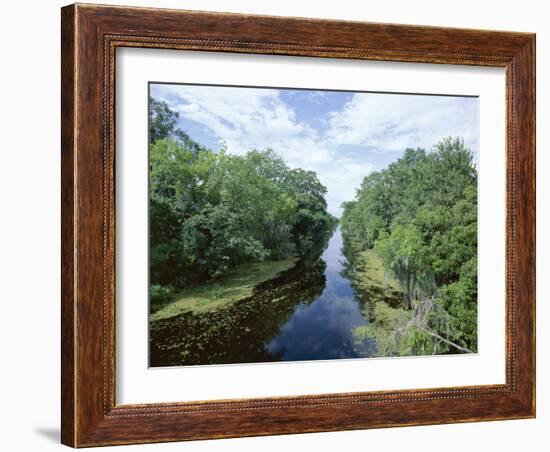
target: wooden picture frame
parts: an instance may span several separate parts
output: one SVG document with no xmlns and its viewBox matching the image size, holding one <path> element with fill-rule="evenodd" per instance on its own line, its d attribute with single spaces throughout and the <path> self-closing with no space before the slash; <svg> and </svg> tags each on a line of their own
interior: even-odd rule
<svg viewBox="0 0 550 452">
<path fill-rule="evenodd" d="M 535 34 L 352 22 L 75 4 L 62 8 L 62 380 L 62 443 L 76 447 L 359 429 L 398 426 L 526 418 L 535 417 Z M 115 404 L 115 104 L 115 50 L 119 47 L 135 47 L 357 59 L 502 67 L 506 69 L 506 384 L 499 385 L 334 394 L 310 396 L 133 405 Z"/>
</svg>

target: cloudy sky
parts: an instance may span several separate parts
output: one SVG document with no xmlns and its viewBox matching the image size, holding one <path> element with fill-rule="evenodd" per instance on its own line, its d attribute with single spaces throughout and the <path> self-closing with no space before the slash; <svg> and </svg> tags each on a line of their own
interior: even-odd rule
<svg viewBox="0 0 550 452">
<path fill-rule="evenodd" d="M 243 154 L 252 149 L 262 150 L 269 147 L 282 156 L 289 166 L 315 171 L 319 179 L 328 188 L 327 200 L 330 212 L 340 217 L 342 201 L 352 200 L 364 176 L 373 171 L 382 169 L 400 157 L 407 147 L 420 147 L 430 150 L 435 143 L 447 136 L 462 136 L 466 144 L 477 156 L 477 98 L 438 96 L 261 88 L 150 84 L 150 94 L 154 97 L 166 101 L 172 109 L 179 112 L 179 127 L 190 135 L 192 139 L 216 151 L 225 142 L 230 153 Z"/>
</svg>

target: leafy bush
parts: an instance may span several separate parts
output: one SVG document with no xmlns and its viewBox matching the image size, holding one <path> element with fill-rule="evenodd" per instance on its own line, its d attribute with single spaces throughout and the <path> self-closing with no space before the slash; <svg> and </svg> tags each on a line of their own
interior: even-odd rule
<svg viewBox="0 0 550 452">
<path fill-rule="evenodd" d="M 277 154 L 269 149 L 263 151 L 251 150 L 244 155 L 229 155 L 223 146 L 219 153 L 201 146 L 176 127 L 178 115 L 164 102 L 150 98 L 150 272 L 152 284 L 165 287 L 170 285 L 177 289 L 199 282 L 220 277 L 236 266 L 244 263 L 286 259 L 295 255 L 306 257 L 319 255 L 336 223 L 336 219 L 327 212 L 326 191 L 314 172 L 289 168 Z M 155 299 L 163 299 L 162 293 L 155 289 Z"/>
<path fill-rule="evenodd" d="M 174 288 L 170 286 L 163 286 L 156 284 L 152 284 L 150 287 L 150 302 L 151 308 L 155 309 L 170 302 L 174 296 Z"/>
</svg>

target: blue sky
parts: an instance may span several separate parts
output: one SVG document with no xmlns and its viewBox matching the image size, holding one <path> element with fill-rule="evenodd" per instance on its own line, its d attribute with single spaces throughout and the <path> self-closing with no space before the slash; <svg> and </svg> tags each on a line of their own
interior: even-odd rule
<svg viewBox="0 0 550 452">
<path fill-rule="evenodd" d="M 242 155 L 251 149 L 263 150 L 269 147 L 279 154 L 290 166 L 315 171 L 328 190 L 327 199 L 329 210 L 339 217 L 341 213 L 341 203 L 352 199 L 363 178 L 371 172 L 382 169 L 399 158 L 407 147 L 422 147 L 428 151 L 445 136 L 461 136 L 476 156 L 478 151 L 477 122 L 477 98 L 462 97 L 283 89 L 162 84 L 150 84 L 150 94 L 154 97 L 166 101 L 172 109 L 179 112 L 179 127 L 190 135 L 192 139 L 216 151 L 225 143 L 229 152 Z"/>
</svg>

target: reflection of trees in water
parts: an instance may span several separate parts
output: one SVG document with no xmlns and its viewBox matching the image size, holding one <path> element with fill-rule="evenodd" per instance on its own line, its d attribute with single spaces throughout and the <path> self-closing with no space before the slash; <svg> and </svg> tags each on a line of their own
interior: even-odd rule
<svg viewBox="0 0 550 452">
<path fill-rule="evenodd" d="M 158 321 L 151 325 L 150 338 L 150 363 L 152 367 L 159 366 L 239 363 L 252 362 L 279 361 L 281 356 L 268 352 L 265 345 L 273 337 L 277 335 L 282 325 L 286 323 L 298 305 L 310 303 L 319 297 L 325 288 L 325 273 L 326 263 L 320 259 L 308 264 L 302 262 L 275 279 L 265 282 L 256 289 L 253 296 L 212 312 L 196 315 L 185 313 L 178 316 Z"/>
</svg>

